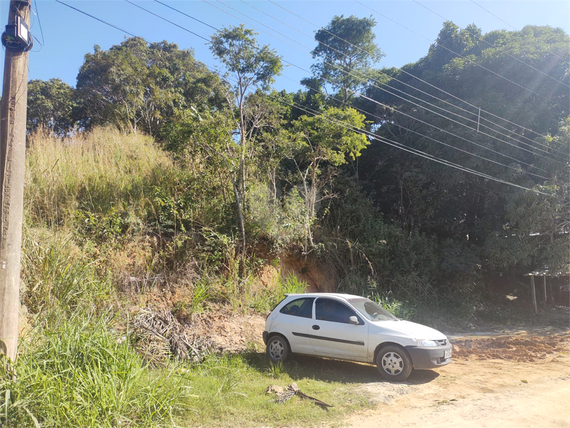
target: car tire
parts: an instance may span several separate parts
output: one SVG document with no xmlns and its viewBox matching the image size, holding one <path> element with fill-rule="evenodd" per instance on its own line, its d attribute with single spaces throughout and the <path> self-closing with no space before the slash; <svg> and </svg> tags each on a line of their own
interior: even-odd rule
<svg viewBox="0 0 570 428">
<path fill-rule="evenodd" d="M 408 354 L 404 348 L 396 345 L 386 345 L 379 350 L 376 356 L 376 364 L 381 376 L 388 381 L 395 381 L 397 382 L 406 380 L 412 372 L 412 362 Z"/>
<path fill-rule="evenodd" d="M 286 339 L 282 336 L 278 335 L 273 336 L 269 337 L 266 348 L 267 354 L 270 360 L 275 363 L 284 362 L 288 357 L 290 353 L 289 345 Z"/>
</svg>

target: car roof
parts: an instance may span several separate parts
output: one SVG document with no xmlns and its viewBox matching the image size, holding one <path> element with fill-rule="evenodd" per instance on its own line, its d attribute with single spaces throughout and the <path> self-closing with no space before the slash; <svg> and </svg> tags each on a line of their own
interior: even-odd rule
<svg viewBox="0 0 570 428">
<path fill-rule="evenodd" d="M 291 297 L 316 297 L 314 298 L 323 297 L 331 297 L 340 299 L 345 300 L 356 298 L 364 298 L 364 297 L 356 295 L 341 293 L 289 293 L 291 294 L 286 294 L 286 296 Z"/>
</svg>

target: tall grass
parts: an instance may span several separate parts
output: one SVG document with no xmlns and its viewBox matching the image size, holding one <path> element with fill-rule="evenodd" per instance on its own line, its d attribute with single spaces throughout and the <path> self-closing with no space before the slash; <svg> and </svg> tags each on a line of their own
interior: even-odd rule
<svg viewBox="0 0 570 428">
<path fill-rule="evenodd" d="M 112 296 L 113 288 L 109 279 L 105 276 L 100 276 L 97 270 L 97 260 L 88 258 L 74 242 L 69 234 L 55 234 L 45 229 L 30 229 L 26 228 L 23 241 L 22 276 L 22 287 L 21 298 L 30 313 L 40 317 L 41 322 L 49 324 L 54 318 L 69 316 L 77 311 L 83 311 L 103 304 Z"/>
<path fill-rule="evenodd" d="M 152 201 L 155 187 L 164 180 L 165 173 L 172 168 L 172 162 L 167 155 L 156 146 L 149 137 L 137 135 L 125 135 L 113 129 L 95 129 L 92 133 L 76 135 L 72 138 L 63 140 L 39 134 L 30 137 L 29 148 L 27 156 L 27 182 L 25 198 L 29 217 L 32 221 L 50 225 L 61 225 L 74 219 L 77 209 L 95 213 L 107 213 L 113 209 L 130 209 L 139 215 L 147 209 Z"/>
<path fill-rule="evenodd" d="M 13 427 L 39 426 L 44 427 L 153 427 L 169 421 L 174 407 L 185 391 L 178 382 L 179 378 L 170 371 L 151 371 L 130 345 L 128 339 L 112 333 L 109 329 L 110 320 L 104 317 L 95 319 L 84 315 L 77 315 L 48 331 L 35 331 L 22 342 L 23 350 L 12 373 L 7 365 L 0 366 L 0 426 Z"/>
</svg>

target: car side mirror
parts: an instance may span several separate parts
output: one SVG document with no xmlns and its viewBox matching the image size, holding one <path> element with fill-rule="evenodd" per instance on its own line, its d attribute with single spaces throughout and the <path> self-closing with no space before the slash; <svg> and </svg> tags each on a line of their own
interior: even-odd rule
<svg viewBox="0 0 570 428">
<path fill-rule="evenodd" d="M 355 316 L 350 316 L 348 320 L 349 322 L 349 324 L 359 325 L 359 321 L 357 317 Z"/>
</svg>

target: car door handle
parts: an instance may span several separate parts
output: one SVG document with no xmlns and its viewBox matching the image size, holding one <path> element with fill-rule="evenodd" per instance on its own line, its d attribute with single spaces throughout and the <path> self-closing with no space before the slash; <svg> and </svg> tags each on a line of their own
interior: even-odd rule
<svg viewBox="0 0 570 428">
<path fill-rule="evenodd" d="M 319 330 L 320 328 L 320 326 L 318 325 L 313 325 L 312 328 L 314 330 Z"/>
</svg>

